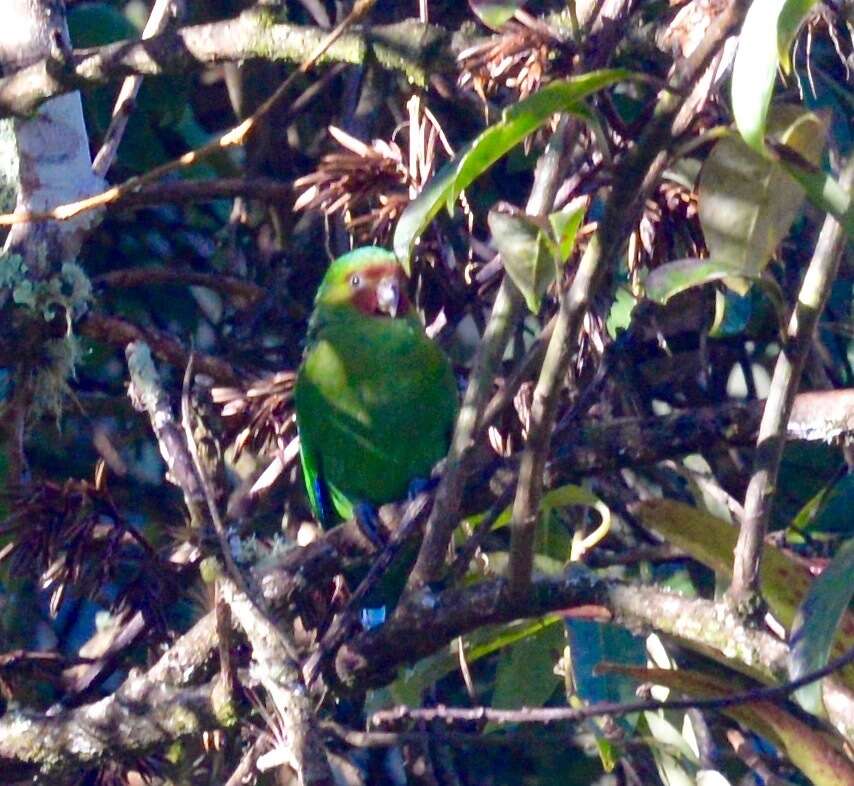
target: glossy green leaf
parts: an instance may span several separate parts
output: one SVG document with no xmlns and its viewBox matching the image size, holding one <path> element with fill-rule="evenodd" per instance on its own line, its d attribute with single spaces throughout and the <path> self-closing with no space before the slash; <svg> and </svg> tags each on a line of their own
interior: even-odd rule
<svg viewBox="0 0 854 786">
<path fill-rule="evenodd" d="M 698 213 L 711 258 L 719 263 L 729 263 L 740 271 L 739 275 L 749 278 L 758 277 L 789 230 L 799 210 L 804 197 L 804 190 L 778 163 L 752 150 L 740 139 L 733 135 L 717 141 L 701 171 L 698 189 Z M 819 161 L 827 131 L 825 120 L 790 104 L 775 107 L 769 118 L 769 132 L 776 141 L 790 148 L 812 163 Z"/>
<path fill-rule="evenodd" d="M 854 537 L 843 543 L 830 563 L 813 583 L 797 613 L 790 638 L 790 648 L 788 667 L 790 678 L 796 679 L 827 664 L 838 626 L 854 594 Z M 803 708 L 814 714 L 824 714 L 821 694 L 821 682 L 814 682 L 796 691 L 796 698 Z"/>
<path fill-rule="evenodd" d="M 617 82 L 631 77 L 633 73 L 623 69 L 595 71 L 568 79 L 552 82 L 532 96 L 505 109 L 501 120 L 484 131 L 457 154 L 454 159 L 439 171 L 416 199 L 407 206 L 396 226 L 393 243 L 395 253 L 408 270 L 411 251 L 417 239 L 444 204 L 452 205 L 463 190 L 533 131 L 545 124 L 555 112 L 569 112 L 585 119 L 590 114 L 581 102 L 586 97 Z"/>
<path fill-rule="evenodd" d="M 469 0 L 469 6 L 473 12 L 483 24 L 492 29 L 497 31 L 514 16 L 516 10 L 524 4 L 521 0 Z"/>
<path fill-rule="evenodd" d="M 494 243 L 500 253 L 504 269 L 519 289 L 523 296 L 530 311 L 535 314 L 539 312 L 542 296 L 555 277 L 555 260 L 543 231 L 532 219 L 517 209 L 503 203 L 499 204 L 489 212 L 488 221 Z"/>
<path fill-rule="evenodd" d="M 792 70 L 791 55 L 792 44 L 810 11 L 815 4 L 817 0 L 785 0 L 779 14 L 777 26 L 777 42 L 779 62 L 784 73 L 790 74 Z"/>
</svg>

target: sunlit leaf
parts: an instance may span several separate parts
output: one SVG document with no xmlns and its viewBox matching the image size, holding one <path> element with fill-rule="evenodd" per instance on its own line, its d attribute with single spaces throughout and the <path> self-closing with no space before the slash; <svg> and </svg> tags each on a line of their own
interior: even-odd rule
<svg viewBox="0 0 854 786">
<path fill-rule="evenodd" d="M 738 129 L 745 142 L 756 151 L 762 151 L 764 147 L 765 126 L 768 109 L 773 91 L 778 63 L 776 25 L 783 0 L 754 0 L 748 11 L 740 33 L 738 47 L 733 65 L 732 82 L 732 100 L 733 112 Z"/>
<path fill-rule="evenodd" d="M 735 135 L 723 138 L 716 143 L 701 171 L 698 189 L 698 212 L 709 253 L 716 265 L 729 264 L 739 271 L 739 275 L 749 278 L 758 277 L 788 232 L 804 198 L 804 190 L 777 162 L 752 150 Z M 777 142 L 793 150 L 814 165 L 820 158 L 827 130 L 826 122 L 821 118 L 798 107 L 783 105 L 774 108 L 769 120 L 769 131 Z"/>
<path fill-rule="evenodd" d="M 492 29 L 497 31 L 508 21 L 513 17 L 517 9 L 523 5 L 522 0 L 469 0 L 469 5 L 474 14 L 478 17 L 483 24 Z"/>
<path fill-rule="evenodd" d="M 827 664 L 838 626 L 854 594 L 854 537 L 843 543 L 830 563 L 813 583 L 806 597 L 798 610 L 790 639 L 790 650 L 788 664 L 790 678 L 795 679 L 820 668 Z M 817 681 L 797 690 L 796 697 L 803 708 L 814 714 L 823 714 L 823 704 L 821 696 L 821 682 Z"/>
<path fill-rule="evenodd" d="M 742 268 L 738 264 L 715 258 L 702 259 L 694 258 L 686 258 L 664 264 L 654 269 L 644 281 L 644 288 L 648 299 L 665 305 L 674 296 L 690 288 L 727 278 L 742 275 Z"/>
<path fill-rule="evenodd" d="M 789 50 L 793 40 L 815 0 L 754 0 L 749 9 L 740 33 L 737 53 L 733 64 L 732 85 L 732 105 L 737 128 L 745 142 L 758 153 L 765 149 L 766 122 L 779 62 L 787 72 L 791 69 Z"/>
<path fill-rule="evenodd" d="M 621 69 L 595 71 L 568 79 L 552 82 L 532 96 L 505 109 L 499 122 L 489 127 L 458 153 L 455 158 L 439 171 L 415 200 L 408 205 L 397 224 L 393 242 L 395 253 L 408 270 L 413 245 L 444 204 L 452 204 L 463 190 L 533 131 L 545 124 L 555 112 L 568 112 L 585 118 L 590 114 L 581 102 L 586 97 L 617 82 L 632 77 L 632 72 Z"/>
</svg>

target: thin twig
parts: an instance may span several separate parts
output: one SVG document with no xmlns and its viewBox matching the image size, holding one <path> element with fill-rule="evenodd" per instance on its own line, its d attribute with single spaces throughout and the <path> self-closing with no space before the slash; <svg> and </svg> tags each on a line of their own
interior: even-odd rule
<svg viewBox="0 0 854 786">
<path fill-rule="evenodd" d="M 103 143 L 92 164 L 92 172 L 103 179 L 111 167 L 116 155 L 142 82 L 142 76 L 134 75 L 126 78 L 122 84 L 113 111 L 110 123 L 104 137 Z M 141 35 L 142 40 L 148 39 L 164 30 L 172 13 L 173 0 L 156 0 Z"/>
<path fill-rule="evenodd" d="M 369 721 L 371 725 L 395 724 L 403 720 L 443 720 L 447 723 L 485 721 L 498 724 L 519 723 L 534 723 L 575 722 L 594 717 L 615 717 L 645 711 L 701 709 L 706 710 L 721 710 L 747 703 L 784 699 L 803 686 L 817 681 L 841 669 L 854 661 L 854 647 L 842 656 L 798 679 L 776 686 L 751 689 L 716 698 L 704 698 L 669 700 L 642 700 L 630 702 L 599 702 L 580 708 L 561 707 L 523 708 L 516 710 L 506 710 L 480 706 L 467 708 L 439 706 L 430 708 L 413 708 L 402 706 L 376 712 Z"/>
<path fill-rule="evenodd" d="M 263 120 L 279 103 L 298 79 L 310 70 L 331 45 L 336 42 L 350 26 L 363 18 L 375 4 L 376 0 L 357 0 L 352 9 L 342 22 L 326 35 L 318 46 L 282 83 L 277 89 L 251 116 L 217 138 L 168 162 L 93 196 L 71 203 L 61 205 L 47 211 L 21 211 L 10 214 L 0 215 L 0 227 L 31 221 L 53 219 L 65 220 L 97 208 L 109 205 L 144 186 L 158 180 L 169 173 L 191 166 L 219 151 L 244 144 L 258 128 Z"/>
<path fill-rule="evenodd" d="M 835 280 L 847 237 L 843 227 L 829 214 L 823 226 L 788 325 L 785 343 L 777 359 L 759 431 L 753 469 L 744 502 L 745 512 L 734 554 L 733 578 L 728 597 L 745 613 L 750 611 L 758 597 L 762 548 L 769 521 L 786 434 L 786 428 L 805 364 L 816 332 L 817 324 Z M 841 175 L 841 186 L 850 192 L 854 181 L 854 156 L 851 156 Z"/>
</svg>

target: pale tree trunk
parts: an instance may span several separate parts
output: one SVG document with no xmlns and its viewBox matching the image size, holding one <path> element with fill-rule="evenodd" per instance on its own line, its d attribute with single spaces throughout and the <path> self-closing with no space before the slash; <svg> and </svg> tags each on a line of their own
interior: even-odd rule
<svg viewBox="0 0 854 786">
<path fill-rule="evenodd" d="M 18 164 L 18 187 L 17 210 L 43 211 L 81 198 L 97 191 L 101 185 L 101 180 L 93 175 L 80 95 L 74 92 L 50 100 L 43 104 L 32 118 L 15 118 L 13 125 Z M 48 56 L 53 60 L 54 67 L 60 68 L 65 53 L 71 51 L 63 0 L 3 0 L 3 22 L 0 26 L 0 62 L 5 73 Z M 73 222 L 43 222 L 15 225 L 7 238 L 4 250 L 22 255 L 32 278 L 41 279 L 58 270 L 62 262 L 76 258 L 85 229 L 96 219 L 90 213 Z"/>
<path fill-rule="evenodd" d="M 90 289 L 85 273 L 77 266 L 67 264 L 75 261 L 85 234 L 99 220 L 97 215 L 89 212 L 73 222 L 45 221 L 16 224 L 8 234 L 0 261 L 0 337 L 3 365 L 11 370 L 13 394 L 2 410 L 8 457 L 8 481 L 13 487 L 24 483 L 28 476 L 24 446 L 26 427 L 34 412 L 52 411 L 58 415 L 65 395 L 65 379 L 74 372 L 74 342 L 56 339 L 56 331 L 47 321 L 64 315 L 67 327 L 87 307 Z M 44 102 L 32 117 L 13 119 L 8 149 L 2 151 L 9 180 L 17 188 L 16 208 L 21 211 L 44 211 L 100 191 L 102 180 L 93 175 L 80 95 L 76 91 Z M 63 0 L 2 0 L 3 13 L 0 28 L 0 66 L 5 74 L 48 57 L 49 67 L 59 69 L 71 48 Z M 52 277 L 60 277 L 59 286 L 41 283 Z"/>
</svg>

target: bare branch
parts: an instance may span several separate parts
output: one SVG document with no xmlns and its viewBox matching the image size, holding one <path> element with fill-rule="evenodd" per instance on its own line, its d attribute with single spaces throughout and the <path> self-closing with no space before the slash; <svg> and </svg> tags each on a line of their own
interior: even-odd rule
<svg viewBox="0 0 854 786">
<path fill-rule="evenodd" d="M 778 356 L 759 432 L 753 470 L 745 498 L 745 512 L 734 554 L 733 577 L 729 593 L 730 599 L 747 614 L 758 597 L 762 548 L 770 516 L 786 434 L 786 427 L 807 357 L 812 346 L 818 322 L 837 274 L 841 257 L 846 243 L 846 233 L 837 220 L 828 214 L 806 273 L 786 333 L 786 342 Z M 854 156 L 847 163 L 842 173 L 841 186 L 850 192 L 854 181 Z"/>
<path fill-rule="evenodd" d="M 169 400 L 162 388 L 147 345 L 142 342 L 133 342 L 127 346 L 126 353 L 131 382 L 128 392 L 134 407 L 147 412 L 163 458 L 168 468 L 167 479 L 181 489 L 191 520 L 195 526 L 201 526 L 204 520 L 205 493 L 179 423 L 175 419 Z"/>
<path fill-rule="evenodd" d="M 157 358 L 181 369 L 185 368 L 189 358 L 189 352 L 172 336 L 150 327 L 143 328 L 121 318 L 90 311 L 78 324 L 78 329 L 81 334 L 91 339 L 116 346 L 124 347 L 135 341 L 145 342 Z M 196 354 L 195 363 L 198 369 L 219 382 L 234 384 L 240 375 L 223 359 L 207 355 Z"/>
<path fill-rule="evenodd" d="M 42 59 L 0 79 L 0 117 L 31 114 L 44 100 L 63 93 L 95 86 L 126 77 L 186 73 L 223 62 L 235 62 L 260 58 L 301 63 L 307 52 L 319 47 L 329 32 L 320 28 L 270 22 L 270 10 L 248 10 L 237 18 L 181 28 L 140 41 L 124 41 L 97 48 L 76 51 L 70 56 L 67 68 L 57 68 L 57 63 L 49 58 Z M 394 24 L 373 26 L 370 31 L 353 29 L 332 45 L 320 60 L 321 64 L 340 62 L 358 65 L 373 57 L 385 68 L 403 71 L 414 83 L 425 85 L 430 74 L 438 72 L 449 73 L 456 69 L 455 53 L 450 47 L 450 36 L 443 29 L 412 20 Z"/>
<path fill-rule="evenodd" d="M 681 700 L 644 700 L 620 703 L 614 702 L 597 702 L 581 708 L 557 707 L 511 709 L 507 710 L 483 707 L 457 708 L 440 706 L 432 708 L 415 709 L 403 706 L 376 712 L 371 720 L 373 725 L 398 723 L 402 720 L 415 719 L 426 721 L 443 720 L 448 723 L 458 722 L 487 721 L 500 724 L 515 723 L 532 723 L 575 722 L 593 717 L 616 717 L 636 712 L 666 710 L 684 710 L 691 709 L 722 710 L 742 704 L 767 701 L 786 698 L 801 687 L 817 681 L 841 669 L 854 660 L 854 647 L 846 653 L 825 666 L 798 679 L 771 687 L 750 689 L 715 698 L 693 698 Z M 840 753 L 834 761 L 840 773 L 848 772 L 854 778 L 854 767 Z"/>
<path fill-rule="evenodd" d="M 668 88 L 660 92 L 654 115 L 635 146 L 615 168 L 613 180 L 615 184 L 606 204 L 603 218 L 581 259 L 571 285 L 561 297 L 557 320 L 533 396 L 527 447 L 522 457 L 513 509 L 510 567 L 511 584 L 515 592 L 524 596 L 532 571 L 534 536 L 542 491 L 543 475 L 561 388 L 572 355 L 575 351 L 583 318 L 609 264 L 616 259 L 636 218 L 644 197 L 656 183 L 666 161 L 666 152 L 672 138 L 670 129 L 682 101 L 679 94 L 689 88 L 704 72 L 709 61 L 744 17 L 749 4 L 744 0 L 735 0 L 711 26 L 705 38 L 676 79 L 676 92 Z"/>
<path fill-rule="evenodd" d="M 142 82 L 142 77 L 134 75 L 126 78 L 122 85 L 113 110 L 112 117 L 101 147 L 92 164 L 92 172 L 101 177 L 105 177 L 114 160 Z M 141 35 L 142 40 L 148 39 L 164 30 L 172 13 L 174 0 L 156 0 Z"/>
<path fill-rule="evenodd" d="M 292 643 L 287 642 L 282 631 L 274 626 L 258 609 L 255 603 L 228 577 L 222 576 L 217 579 L 223 596 L 234 617 L 246 634 L 252 648 L 253 672 L 267 691 L 283 725 L 283 739 L 287 741 L 287 750 L 280 751 L 297 774 L 303 786 L 331 786 L 335 783 L 312 711 L 310 698 L 297 663 L 293 661 L 291 653 L 296 649 Z"/>
</svg>

